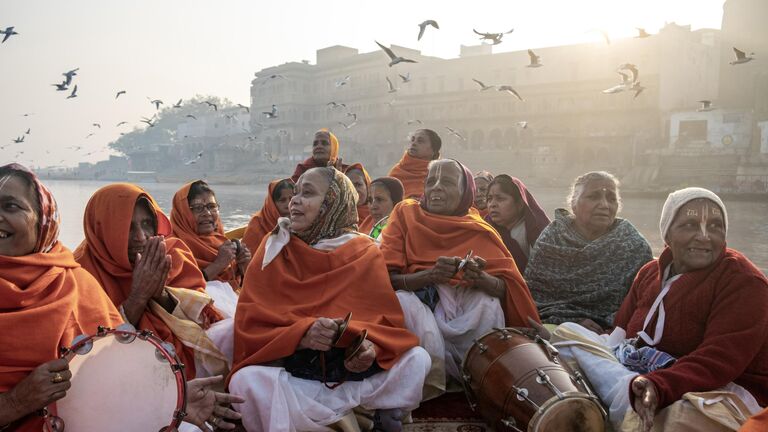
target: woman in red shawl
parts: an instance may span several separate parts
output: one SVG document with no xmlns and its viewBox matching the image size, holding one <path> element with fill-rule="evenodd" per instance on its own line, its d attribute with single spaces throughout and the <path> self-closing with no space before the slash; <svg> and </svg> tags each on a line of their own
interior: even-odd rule
<svg viewBox="0 0 768 432">
<path fill-rule="evenodd" d="M 550 222 L 544 211 L 520 179 L 502 174 L 495 177 L 489 184 L 487 198 L 487 206 L 488 214 L 484 219 L 492 225 L 501 236 L 504 243 L 512 255 L 520 272 L 524 273 L 526 268 L 530 251 L 541 232 Z"/>
<path fill-rule="evenodd" d="M 229 283 L 235 292 L 239 292 L 243 276 L 251 257 L 248 247 L 243 247 L 237 242 L 230 241 L 225 237 L 222 223 L 219 214 L 219 206 L 214 192 L 205 181 L 199 180 L 184 185 L 174 196 L 171 217 L 171 223 L 174 236 L 180 239 L 190 248 L 199 268 L 207 281 L 217 280 L 222 282 Z"/>
<path fill-rule="evenodd" d="M 268 187 L 268 192 L 261 210 L 254 214 L 250 221 L 242 238 L 242 242 L 245 244 L 249 251 L 256 251 L 265 236 L 266 236 L 276 227 L 278 218 L 283 217 L 288 217 L 289 213 L 288 207 L 289 203 L 295 192 L 295 185 L 293 181 L 289 179 L 273 180 Z"/>
<path fill-rule="evenodd" d="M 418 198 L 422 196 L 424 192 L 424 182 L 428 173 L 428 166 L 431 161 L 439 158 L 442 143 L 439 135 L 434 131 L 430 129 L 418 129 L 410 135 L 410 145 L 400 160 L 390 171 L 388 176 L 399 179 L 403 185 L 405 193 L 404 198 Z"/>
<path fill-rule="evenodd" d="M 294 173 L 291 177 L 292 182 L 297 182 L 300 176 L 309 169 L 317 167 L 323 167 L 331 165 L 342 171 L 346 169 L 348 165 L 343 165 L 339 156 L 339 142 L 337 137 L 327 129 L 324 128 L 319 130 L 315 133 L 312 148 L 312 156 L 297 165 Z"/>
<path fill-rule="evenodd" d="M 376 221 L 372 220 L 370 213 L 369 205 L 371 200 L 370 187 L 371 189 L 371 179 L 368 173 L 361 163 L 356 163 L 349 166 L 344 172 L 351 181 L 358 194 L 357 212 L 358 214 L 358 231 L 368 235 Z"/>
<path fill-rule="evenodd" d="M 59 347 L 70 345 L 74 337 L 83 334 L 94 334 L 99 325 L 113 327 L 123 323 L 120 315 L 94 278 L 77 264 L 71 252 L 58 241 L 59 216 L 55 200 L 49 191 L 32 172 L 17 164 L 0 167 L 0 326 L 3 330 L 0 334 L 0 430 L 6 429 L 23 432 L 40 432 L 43 427 L 43 419 L 37 412 L 65 396 L 70 384 L 71 374 L 66 360 L 59 359 Z"/>
<path fill-rule="evenodd" d="M 90 199 L 85 209 L 84 222 L 85 239 L 75 251 L 77 262 L 97 279 L 115 306 L 119 308 L 127 320 L 137 328 L 151 330 L 157 337 L 173 344 L 179 357 L 186 366 L 187 377 L 195 377 L 195 353 L 201 347 L 207 349 L 208 345 L 201 331 L 190 335 L 191 341 L 170 327 L 176 309 L 187 304 L 180 302 L 178 296 L 183 295 L 196 307 L 184 313 L 204 330 L 223 317 L 213 306 L 211 299 L 205 292 L 205 281 L 188 247 L 180 239 L 164 237 L 171 234 L 171 223 L 151 196 L 136 185 L 120 183 L 102 187 Z M 174 294 L 170 286 L 179 291 Z M 187 289 L 198 293 L 185 293 Z M 189 332 L 190 326 L 184 326 Z"/>
</svg>

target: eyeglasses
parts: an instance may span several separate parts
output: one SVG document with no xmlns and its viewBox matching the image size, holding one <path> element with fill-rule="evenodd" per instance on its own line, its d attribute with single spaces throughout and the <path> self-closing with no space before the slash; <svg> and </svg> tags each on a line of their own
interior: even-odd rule
<svg viewBox="0 0 768 432">
<path fill-rule="evenodd" d="M 196 205 L 190 206 L 191 211 L 196 214 L 201 214 L 206 210 L 213 214 L 214 213 L 218 213 L 219 207 L 220 206 L 216 203 L 207 203 L 209 204 L 201 205 Z"/>
</svg>

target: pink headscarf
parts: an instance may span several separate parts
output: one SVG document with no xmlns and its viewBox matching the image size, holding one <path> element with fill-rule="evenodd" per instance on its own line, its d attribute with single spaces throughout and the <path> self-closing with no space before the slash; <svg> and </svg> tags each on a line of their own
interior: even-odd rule
<svg viewBox="0 0 768 432">
<path fill-rule="evenodd" d="M 9 170 L 24 177 L 34 185 L 40 207 L 38 226 L 38 235 L 36 245 L 32 253 L 45 253 L 50 252 L 57 242 L 58 238 L 60 222 L 60 217 L 55 199 L 50 191 L 31 170 L 17 163 L 12 163 L 0 167 L 0 170 Z M 1 190 L 5 183 L 10 178 L 10 174 L 0 178 L 0 188 Z"/>
</svg>

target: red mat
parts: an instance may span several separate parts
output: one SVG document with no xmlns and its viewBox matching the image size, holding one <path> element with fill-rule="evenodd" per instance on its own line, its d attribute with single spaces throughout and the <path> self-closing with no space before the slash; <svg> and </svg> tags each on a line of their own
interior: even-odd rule
<svg viewBox="0 0 768 432">
<path fill-rule="evenodd" d="M 434 399 L 422 403 L 419 408 L 412 412 L 413 419 L 444 419 L 475 420 L 482 421 L 480 415 L 472 410 L 469 405 L 464 392 L 445 393 Z"/>
</svg>

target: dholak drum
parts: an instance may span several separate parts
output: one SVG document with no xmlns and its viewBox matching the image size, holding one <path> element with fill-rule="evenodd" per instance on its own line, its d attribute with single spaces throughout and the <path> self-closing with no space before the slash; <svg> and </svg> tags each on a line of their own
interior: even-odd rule
<svg viewBox="0 0 768 432">
<path fill-rule="evenodd" d="M 71 432 L 144 431 L 175 431 L 182 421 L 186 404 L 184 368 L 176 356 L 174 347 L 152 335 L 149 331 L 136 331 L 129 323 L 114 329 L 99 327 L 97 335 L 76 337 L 71 348 L 62 348 L 62 357 L 67 358 L 72 375 L 71 386 L 65 397 L 56 403 L 55 415 L 49 417 L 47 423 L 48 430 L 54 432 Z"/>
<path fill-rule="evenodd" d="M 563 364 L 559 364 L 557 349 L 547 341 L 537 336 L 534 340 L 514 328 L 495 329 L 478 339 L 466 354 L 462 368 L 464 386 L 470 405 L 482 415 L 496 430 L 540 432 L 604 432 L 605 411 L 580 374 L 572 372 Z"/>
</svg>

